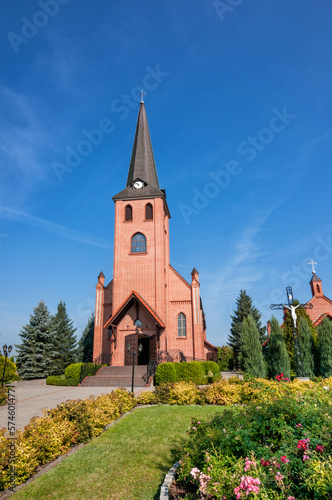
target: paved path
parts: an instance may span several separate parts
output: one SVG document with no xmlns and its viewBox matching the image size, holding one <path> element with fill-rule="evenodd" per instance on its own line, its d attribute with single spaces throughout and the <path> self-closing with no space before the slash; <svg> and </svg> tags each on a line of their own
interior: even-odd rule
<svg viewBox="0 0 332 500">
<path fill-rule="evenodd" d="M 46 385 L 46 379 L 40 379 L 38 380 L 21 381 L 10 384 L 14 386 L 16 403 L 15 408 L 15 424 L 16 430 L 23 427 L 28 424 L 31 418 L 35 416 L 43 416 L 42 409 L 53 408 L 69 399 L 75 400 L 78 399 L 84 399 L 92 395 L 96 396 L 110 392 L 116 388 L 112 387 L 70 387 L 52 386 Z M 8 406 L 0 406 L 0 428 L 4 427 L 7 428 L 8 422 Z M 140 387 L 134 390 L 136 395 L 143 391 L 148 389 Z M 125 388 L 130 391 L 131 387 Z"/>
</svg>

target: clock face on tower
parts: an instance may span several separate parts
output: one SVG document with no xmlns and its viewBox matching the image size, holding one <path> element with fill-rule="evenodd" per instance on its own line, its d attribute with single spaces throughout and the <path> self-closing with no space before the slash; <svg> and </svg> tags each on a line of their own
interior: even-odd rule
<svg viewBox="0 0 332 500">
<path fill-rule="evenodd" d="M 134 183 L 134 188 L 137 189 L 141 189 L 144 185 L 142 181 L 139 180 Z"/>
</svg>

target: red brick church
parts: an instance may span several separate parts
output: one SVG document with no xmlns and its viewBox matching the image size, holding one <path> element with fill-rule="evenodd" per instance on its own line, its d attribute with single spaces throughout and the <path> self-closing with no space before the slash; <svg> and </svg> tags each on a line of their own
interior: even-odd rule
<svg viewBox="0 0 332 500">
<path fill-rule="evenodd" d="M 307 303 L 311 303 L 313 307 L 312 309 L 307 309 L 306 311 L 313 323 L 314 327 L 317 327 L 322 321 L 326 316 L 332 321 L 332 301 L 327 297 L 323 294 L 322 281 L 316 274 L 313 269 L 312 277 L 310 283 L 312 297 Z"/>
<path fill-rule="evenodd" d="M 103 273 L 99 274 L 96 290 L 95 319 L 93 361 L 119 366 L 132 364 L 132 352 L 140 353 L 135 359 L 136 364 L 146 365 L 150 361 L 172 359 L 176 361 L 217 359 L 217 349 L 206 341 L 206 322 L 200 294 L 199 272 L 193 268 L 190 282 L 186 281 L 170 264 L 169 237 L 169 226 L 170 212 L 167 204 L 165 190 L 160 188 L 151 142 L 144 102 L 140 106 L 135 137 L 126 185 L 125 189 L 113 197 L 115 204 L 114 258 L 113 279 L 105 287 L 105 277 Z"/>
</svg>

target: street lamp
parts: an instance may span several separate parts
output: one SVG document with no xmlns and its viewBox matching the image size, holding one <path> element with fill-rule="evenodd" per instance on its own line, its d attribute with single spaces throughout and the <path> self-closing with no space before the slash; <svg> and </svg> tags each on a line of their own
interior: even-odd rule
<svg viewBox="0 0 332 500">
<path fill-rule="evenodd" d="M 133 355 L 132 362 L 132 382 L 131 391 L 133 394 L 134 390 L 134 374 L 135 358 L 136 354 L 135 350 L 133 350 L 132 355 Z M 138 346 L 138 355 L 142 352 L 143 348 L 143 345 L 140 343 Z M 129 343 L 127 344 L 127 348 L 128 354 L 129 354 L 131 350 L 131 344 Z"/>
<path fill-rule="evenodd" d="M 9 353 L 11 352 L 12 348 L 12 346 L 10 345 L 7 347 L 6 343 L 3 347 L 3 351 L 5 358 L 3 373 L 2 377 L 2 381 L 1 384 L 3 388 L 5 372 L 7 358 Z"/>
</svg>

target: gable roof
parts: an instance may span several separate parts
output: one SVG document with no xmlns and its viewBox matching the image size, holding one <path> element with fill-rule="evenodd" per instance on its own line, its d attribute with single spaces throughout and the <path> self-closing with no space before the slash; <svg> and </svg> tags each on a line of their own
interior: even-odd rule
<svg viewBox="0 0 332 500">
<path fill-rule="evenodd" d="M 135 302 L 136 301 L 141 305 L 156 322 L 161 328 L 165 328 L 165 324 L 163 322 L 154 311 L 137 292 L 133 291 L 113 315 L 109 319 L 104 326 L 104 328 L 111 328 L 111 326 L 116 325 L 120 322 L 124 315 Z"/>
</svg>

